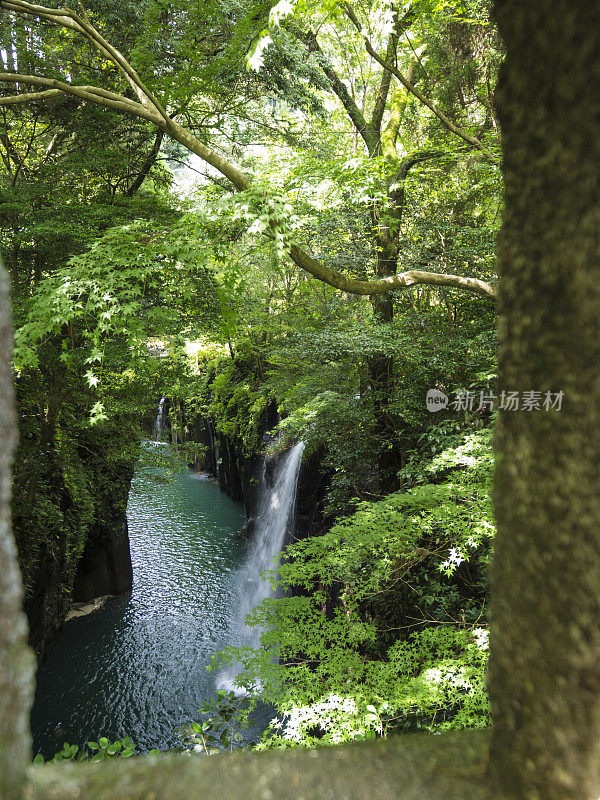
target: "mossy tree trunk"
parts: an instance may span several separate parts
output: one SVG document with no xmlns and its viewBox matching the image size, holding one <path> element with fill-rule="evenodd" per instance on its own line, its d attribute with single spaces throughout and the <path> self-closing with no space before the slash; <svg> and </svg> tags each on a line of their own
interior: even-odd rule
<svg viewBox="0 0 600 800">
<path fill-rule="evenodd" d="M 21 579 L 17 565 L 15 548 L 11 533 L 10 511 L 11 461 L 16 439 L 16 427 L 11 369 L 12 339 L 8 291 L 10 283 L 0 261 L 0 517 L 0 797 L 4 800 L 15 800 L 20 797 L 26 769 L 31 758 L 28 713 L 31 702 L 33 683 L 33 657 L 26 644 L 27 626 L 21 607 L 22 595 Z"/>
<path fill-rule="evenodd" d="M 496 1 L 496 14 L 508 53 L 497 92 L 503 132 L 506 216 L 499 244 L 500 273 L 500 388 L 515 391 L 565 392 L 561 411 L 507 411 L 502 414 L 495 439 L 498 457 L 495 497 L 498 527 L 492 576 L 492 649 L 489 679 L 494 718 L 490 770 L 497 797 L 524 800 L 598 800 L 600 793 L 600 81 L 600 5 L 589 0 Z"/>
</svg>

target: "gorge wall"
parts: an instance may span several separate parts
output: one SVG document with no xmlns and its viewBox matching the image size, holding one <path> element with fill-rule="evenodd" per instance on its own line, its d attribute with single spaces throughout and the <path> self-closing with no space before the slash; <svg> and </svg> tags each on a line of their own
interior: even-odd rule
<svg viewBox="0 0 600 800">
<path fill-rule="evenodd" d="M 80 385 L 61 386 L 60 390 L 43 392 L 48 404 L 41 406 L 25 376 L 17 385 L 20 438 L 13 467 L 13 527 L 25 590 L 24 607 L 29 620 L 30 642 L 40 662 L 49 654 L 62 629 L 72 601 L 129 591 L 133 583 L 126 516 L 127 499 L 139 447 L 139 430 L 133 422 L 116 415 L 94 427 L 89 426 L 89 401 L 81 393 Z M 60 384 L 61 375 L 54 372 L 52 386 Z"/>
<path fill-rule="evenodd" d="M 190 461 L 190 466 L 210 473 L 217 479 L 220 489 L 233 499 L 243 503 L 247 519 L 242 534 L 251 539 L 261 484 L 261 473 L 265 466 L 265 457 L 260 451 L 274 439 L 269 433 L 279 421 L 275 403 L 269 403 L 257 424 L 258 432 L 253 440 L 261 442 L 261 447 L 250 451 L 243 437 L 227 434 L 219 430 L 219 421 L 209 417 L 197 415 L 183 425 L 183 440 L 201 445 L 201 449 Z M 298 538 L 320 534 L 327 522 L 325 515 L 325 496 L 330 477 L 323 463 L 324 451 L 305 453 L 299 473 L 297 495 L 297 515 L 294 536 Z"/>
</svg>

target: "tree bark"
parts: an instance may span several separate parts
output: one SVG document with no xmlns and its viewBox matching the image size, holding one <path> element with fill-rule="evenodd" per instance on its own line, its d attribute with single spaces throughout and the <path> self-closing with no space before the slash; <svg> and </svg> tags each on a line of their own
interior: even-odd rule
<svg viewBox="0 0 600 800">
<path fill-rule="evenodd" d="M 11 368 L 12 338 L 8 293 L 9 289 L 8 277 L 0 262 L 0 797 L 4 800 L 16 800 L 20 797 L 26 769 L 30 760 L 29 709 L 31 705 L 33 685 L 33 657 L 26 644 L 27 627 L 22 608 L 22 589 L 10 523 L 10 467 L 16 439 L 16 427 Z"/>
<path fill-rule="evenodd" d="M 401 464 L 401 454 L 399 450 L 397 434 L 397 422 L 390 410 L 390 405 L 394 389 L 394 356 L 384 352 L 380 352 L 369 356 L 368 365 L 374 413 L 376 424 L 375 434 L 378 440 L 379 451 L 378 456 L 379 491 L 383 494 L 389 494 L 398 488 L 398 474 Z M 398 260 L 397 247 L 386 230 L 387 235 L 378 237 L 377 270 L 377 277 L 391 277 L 395 275 Z M 370 296 L 374 318 L 379 325 L 391 325 L 394 315 L 393 297 L 391 293 Z"/>
<path fill-rule="evenodd" d="M 500 268 L 500 389 L 516 391 L 565 392 L 561 411 L 503 411 L 496 434 L 497 465 L 495 499 L 498 528 L 492 572 L 491 660 L 488 679 L 495 718 L 489 771 L 496 798 L 517 800 L 597 800 L 600 795 L 600 405 L 600 92 L 600 6 L 587 0 L 542 0 L 532 4 L 514 0 L 496 0 L 496 15 L 508 51 L 498 90 L 504 149 L 506 215 L 498 249 Z"/>
</svg>

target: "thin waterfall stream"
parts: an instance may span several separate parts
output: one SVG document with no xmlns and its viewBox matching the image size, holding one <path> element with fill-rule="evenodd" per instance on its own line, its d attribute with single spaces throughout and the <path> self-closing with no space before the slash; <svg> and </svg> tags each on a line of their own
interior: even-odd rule
<svg viewBox="0 0 600 800">
<path fill-rule="evenodd" d="M 261 631 L 244 625 L 245 614 L 271 592 L 270 584 L 259 577 L 262 571 L 271 567 L 292 523 L 303 444 L 299 444 L 264 469 L 262 492 L 253 541 L 248 549 L 237 535 L 245 519 L 242 508 L 220 491 L 213 481 L 188 469 L 140 464 L 136 470 L 127 510 L 134 576 L 133 593 L 109 599 L 100 611 L 68 622 L 50 658 L 40 667 L 32 719 L 34 750 L 48 757 L 60 749 L 64 741 L 80 745 L 104 735 L 111 740 L 128 735 L 143 749 L 169 749 L 180 744 L 175 727 L 198 718 L 198 708 L 223 686 L 224 675 L 205 671 L 213 654 L 228 645 L 258 646 Z M 272 714 L 266 709 L 249 735 L 256 739 Z M 167 449 L 149 441 L 145 448 L 166 454 Z M 233 689 L 234 674 L 226 677 Z"/>
<path fill-rule="evenodd" d="M 166 429 L 165 414 L 165 396 L 162 396 L 159 402 L 158 410 L 156 419 L 154 425 L 154 437 L 157 442 L 161 440 L 163 433 Z"/>
<path fill-rule="evenodd" d="M 273 473 L 269 474 L 267 460 L 263 465 L 260 499 L 254 533 L 246 561 L 240 572 L 236 602 L 237 611 L 233 611 L 232 618 L 237 621 L 239 643 L 255 649 L 260 645 L 261 629 L 257 626 L 251 627 L 245 624 L 246 615 L 264 599 L 273 595 L 273 590 L 269 581 L 260 576 L 265 570 L 272 569 L 276 558 L 283 548 L 288 531 L 293 523 L 296 505 L 298 477 L 305 445 L 300 441 L 275 463 Z M 230 669 L 223 671 L 219 684 L 222 689 L 235 689 L 234 679 L 239 672 L 239 665 L 235 665 Z"/>
</svg>

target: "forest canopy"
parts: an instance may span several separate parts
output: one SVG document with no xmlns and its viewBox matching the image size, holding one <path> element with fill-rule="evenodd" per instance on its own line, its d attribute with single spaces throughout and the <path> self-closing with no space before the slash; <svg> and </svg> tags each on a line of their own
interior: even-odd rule
<svg viewBox="0 0 600 800">
<path fill-rule="evenodd" d="M 487 659 L 487 567 L 494 528 L 490 504 L 490 428 L 495 416 L 496 236 L 502 217 L 499 128 L 494 91 L 503 51 L 486 2 L 340 3 L 201 2 L 200 10 L 186 2 L 90 3 L 84 8 L 36 6 L 20 0 L 1 0 L 0 65 L 0 247 L 12 277 L 21 437 L 15 468 L 15 517 L 21 532 L 19 562 L 31 592 L 48 529 L 62 531 L 72 581 L 98 490 L 81 447 L 116 465 L 126 423 L 129 460 L 136 458 L 135 422 L 149 413 L 149 398 L 168 397 L 171 429 L 191 463 L 204 464 L 205 445 L 193 440 L 191 420 L 208 420 L 215 435 L 235 444 L 240 460 L 264 451 L 266 428 L 272 429 L 274 451 L 304 440 L 306 463 L 317 464 L 326 480 L 318 511 L 318 534 L 291 544 L 278 577 L 271 576 L 286 596 L 266 601 L 252 614 L 265 631 L 260 650 L 221 653 L 218 659 L 243 663 L 242 684 L 278 707 L 281 722 L 265 736 L 262 747 L 313 746 L 404 731 L 487 726 L 490 717 L 483 675 Z M 433 415 L 424 402 L 428 390 L 471 397 Z M 70 506 L 54 494 L 56 469 L 62 476 Z M 51 469 L 42 456 L 53 448 Z"/>
</svg>

